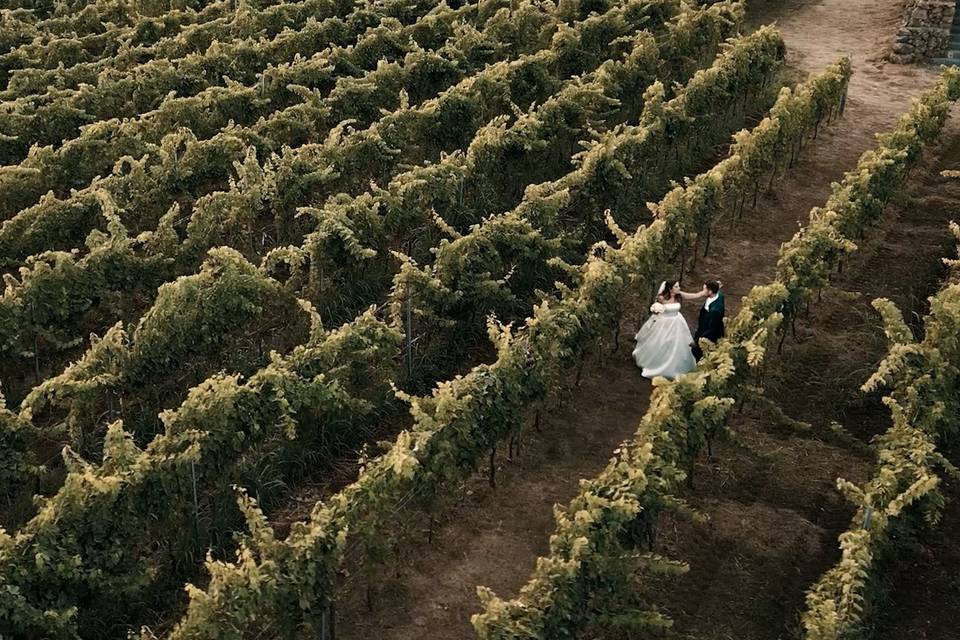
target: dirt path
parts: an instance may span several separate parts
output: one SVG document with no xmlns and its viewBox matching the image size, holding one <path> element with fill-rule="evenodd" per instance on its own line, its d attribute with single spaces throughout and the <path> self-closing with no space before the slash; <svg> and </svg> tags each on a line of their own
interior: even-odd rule
<svg viewBox="0 0 960 640">
<path fill-rule="evenodd" d="M 485 585 L 508 597 L 525 582 L 553 529 L 552 504 L 569 502 L 580 478 L 597 474 L 617 444 L 633 432 L 647 406 L 649 387 L 629 359 L 629 346 L 586 370 L 582 386 L 545 414 L 540 433 L 529 433 L 523 455 L 511 462 L 500 460 L 495 491 L 479 476 L 452 493 L 428 544 L 426 516 L 412 514 L 398 561 L 387 570 L 347 579 L 338 608 L 338 637 L 345 639 L 461 639 L 473 636 L 468 617 L 477 610 L 476 585 Z M 858 482 L 870 471 L 869 459 L 853 451 L 770 427 L 764 416 L 748 411 L 734 423 L 741 445 L 720 448 L 717 467 L 698 466 L 696 488 L 689 498 L 712 518 L 706 526 L 670 521 L 661 530 L 658 551 L 691 562 L 690 574 L 651 589 L 649 596 L 676 620 L 678 630 L 705 638 L 789 638 L 805 589 L 836 557 L 836 534 L 847 526 L 850 513 L 833 488 L 838 475 Z M 790 63 L 800 74 L 818 71 L 844 53 L 853 54 L 855 68 L 846 117 L 807 149 L 800 164 L 763 199 L 757 211 L 736 229 L 721 228 L 714 238 L 714 251 L 686 281 L 690 283 L 718 273 L 725 282 L 732 316 L 749 286 L 769 280 L 778 248 L 828 195 L 830 182 L 839 179 L 874 142 L 873 133 L 886 129 L 935 75 L 929 71 L 890 65 L 877 60 L 896 29 L 899 0 L 826 0 L 822 2 L 761 2 L 753 19 L 760 23 L 776 19 L 790 47 Z M 769 393 L 792 415 L 822 426 L 836 419 L 864 436 L 884 428 L 882 407 L 854 392 L 884 349 L 868 306 L 871 296 L 883 294 L 902 302 L 929 288 L 936 268 L 917 268 L 944 255 L 934 238 L 945 237 L 946 212 L 931 206 L 920 227 L 911 218 L 909 233 L 896 225 L 896 213 L 847 273 L 846 287 L 862 286 L 867 297 L 853 304 L 824 303 L 801 330 L 804 340 L 772 365 Z M 621 340 L 629 342 L 637 327 L 632 311 L 621 328 Z M 891 256 L 905 256 L 912 260 L 888 269 Z"/>
</svg>

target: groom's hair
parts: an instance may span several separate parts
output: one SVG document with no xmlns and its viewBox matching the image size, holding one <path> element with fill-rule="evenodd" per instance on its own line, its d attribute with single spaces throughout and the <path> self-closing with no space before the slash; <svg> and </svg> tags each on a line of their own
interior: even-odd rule
<svg viewBox="0 0 960 640">
<path fill-rule="evenodd" d="M 705 285 L 709 291 L 713 294 L 717 294 L 719 292 L 720 288 L 719 282 L 714 280 L 705 282 Z"/>
</svg>

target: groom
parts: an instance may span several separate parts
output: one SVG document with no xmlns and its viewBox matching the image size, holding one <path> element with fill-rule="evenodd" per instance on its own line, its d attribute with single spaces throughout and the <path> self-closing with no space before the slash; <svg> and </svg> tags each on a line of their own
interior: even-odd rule
<svg viewBox="0 0 960 640">
<path fill-rule="evenodd" d="M 703 352 L 699 344 L 700 337 L 705 338 L 715 343 L 724 336 L 724 323 L 725 305 L 724 296 L 720 291 L 721 283 L 717 281 L 707 281 L 705 285 L 708 295 L 704 305 L 699 314 L 697 327 L 692 348 L 694 357 L 698 361 L 702 358 Z"/>
</svg>

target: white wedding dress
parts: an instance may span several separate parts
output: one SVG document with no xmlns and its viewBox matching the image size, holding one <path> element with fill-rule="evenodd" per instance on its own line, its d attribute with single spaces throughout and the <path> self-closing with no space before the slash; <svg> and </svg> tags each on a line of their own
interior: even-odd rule
<svg viewBox="0 0 960 640">
<path fill-rule="evenodd" d="M 662 313 L 652 315 L 639 330 L 635 337 L 637 344 L 633 352 L 633 357 L 638 367 L 642 367 L 642 375 L 651 379 L 658 376 L 674 379 L 679 375 L 693 371 L 697 367 L 690 345 L 694 341 L 686 321 L 680 313 L 681 303 L 666 303 Z"/>
</svg>

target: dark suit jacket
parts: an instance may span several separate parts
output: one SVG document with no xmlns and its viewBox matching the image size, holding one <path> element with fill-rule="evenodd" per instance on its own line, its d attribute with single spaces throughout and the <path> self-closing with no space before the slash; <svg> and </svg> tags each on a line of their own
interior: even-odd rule
<svg viewBox="0 0 960 640">
<path fill-rule="evenodd" d="M 710 305 L 709 310 L 701 307 L 698 319 L 698 326 L 693 339 L 696 345 L 701 337 L 708 339 L 712 342 L 716 342 L 724 336 L 724 325 L 723 321 L 725 313 L 725 307 L 724 294 L 720 292 L 717 299 Z"/>
</svg>

